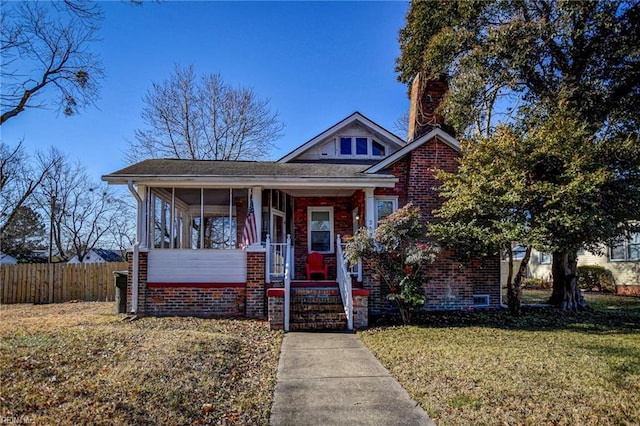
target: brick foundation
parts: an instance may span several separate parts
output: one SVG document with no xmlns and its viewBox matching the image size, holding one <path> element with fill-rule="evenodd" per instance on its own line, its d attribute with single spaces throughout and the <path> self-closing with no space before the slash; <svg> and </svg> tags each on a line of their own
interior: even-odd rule
<svg viewBox="0 0 640 426">
<path fill-rule="evenodd" d="M 270 327 L 273 330 L 277 329 L 281 330 L 284 329 L 284 288 L 273 288 L 267 290 L 268 308 L 268 319 Z"/>
<path fill-rule="evenodd" d="M 640 285 L 616 285 L 616 295 L 631 296 L 636 296 L 640 297 Z"/>
<path fill-rule="evenodd" d="M 247 250 L 247 272 L 246 295 L 246 317 L 251 318 L 257 318 L 261 319 L 265 317 L 264 307 L 265 295 L 265 258 L 266 254 L 265 250 L 260 248 L 255 251 Z"/>
<path fill-rule="evenodd" d="M 356 289 L 352 291 L 353 295 L 353 327 L 356 329 L 363 329 L 368 327 L 368 303 L 370 291 L 361 289 Z"/>
<path fill-rule="evenodd" d="M 144 311 L 146 315 L 161 316 L 174 316 L 219 317 L 243 317 L 245 313 L 246 290 L 244 284 L 236 285 L 194 285 L 186 284 L 182 286 L 172 286 L 149 284 L 146 291 L 146 301 Z"/>
</svg>

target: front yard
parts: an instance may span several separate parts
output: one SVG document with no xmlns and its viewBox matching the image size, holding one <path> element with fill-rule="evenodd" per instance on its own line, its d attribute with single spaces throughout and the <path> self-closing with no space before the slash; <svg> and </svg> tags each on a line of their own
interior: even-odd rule
<svg viewBox="0 0 640 426">
<path fill-rule="evenodd" d="M 132 322 L 122 321 L 125 316 L 113 314 L 114 304 L 81 302 L 50 305 L 0 305 L 0 418 L 24 423 L 51 424 L 268 424 L 282 336 L 281 332 L 270 331 L 267 323 L 247 320 L 212 320 L 189 318 L 143 318 Z"/>
<path fill-rule="evenodd" d="M 497 424 L 504 425 L 640 425 L 640 299 L 611 296 L 588 295 L 587 299 L 596 312 L 565 315 L 546 310 L 526 310 L 523 318 L 513 319 L 505 312 L 435 314 L 424 317 L 421 326 L 392 326 L 376 328 L 359 333 L 361 339 L 439 425 Z M 535 292 L 525 295 L 529 301 L 543 301 L 549 295 Z"/>
</svg>

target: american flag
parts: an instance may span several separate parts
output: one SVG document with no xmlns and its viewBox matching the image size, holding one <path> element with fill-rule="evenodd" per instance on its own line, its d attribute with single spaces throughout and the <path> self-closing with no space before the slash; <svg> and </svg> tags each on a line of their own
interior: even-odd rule
<svg viewBox="0 0 640 426">
<path fill-rule="evenodd" d="M 252 199 L 250 201 L 248 212 L 246 219 L 242 238 L 243 246 L 245 248 L 253 244 L 257 241 L 257 235 L 255 215 L 254 208 Z"/>
</svg>

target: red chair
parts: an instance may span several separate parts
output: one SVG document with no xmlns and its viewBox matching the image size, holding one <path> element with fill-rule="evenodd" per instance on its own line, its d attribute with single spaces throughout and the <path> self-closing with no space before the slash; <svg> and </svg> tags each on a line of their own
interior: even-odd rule
<svg viewBox="0 0 640 426">
<path fill-rule="evenodd" d="M 311 280 L 312 274 L 322 274 L 324 280 L 328 280 L 328 265 L 324 265 L 324 256 L 321 254 L 316 252 L 312 252 L 308 254 L 307 264 L 305 264 L 307 277 L 307 280 Z"/>
</svg>

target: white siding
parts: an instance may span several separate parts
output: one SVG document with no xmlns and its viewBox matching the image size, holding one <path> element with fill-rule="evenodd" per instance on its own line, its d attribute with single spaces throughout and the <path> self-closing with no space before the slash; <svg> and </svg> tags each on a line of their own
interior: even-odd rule
<svg viewBox="0 0 640 426">
<path fill-rule="evenodd" d="M 640 284 L 640 261 L 631 261 L 623 262 L 609 261 L 606 247 L 602 246 L 603 254 L 599 255 L 586 251 L 582 254 L 578 256 L 578 265 L 597 265 L 602 266 L 611 271 L 617 285 L 636 285 Z M 551 279 L 551 265 L 547 264 L 540 265 L 539 260 L 539 253 L 533 249 L 531 259 L 528 268 L 528 276 L 545 279 Z M 503 280 L 507 268 L 503 265 Z"/>
<path fill-rule="evenodd" d="M 239 250 L 175 250 L 164 249 L 160 250 L 150 250 L 148 257 L 148 264 L 147 281 L 153 283 L 246 283 L 246 252 Z"/>
</svg>

